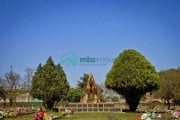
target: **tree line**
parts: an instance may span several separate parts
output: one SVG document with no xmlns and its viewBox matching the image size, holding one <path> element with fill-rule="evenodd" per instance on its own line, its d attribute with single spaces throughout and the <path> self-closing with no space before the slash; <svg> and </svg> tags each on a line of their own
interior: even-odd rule
<svg viewBox="0 0 180 120">
<path fill-rule="evenodd" d="M 116 92 L 118 94 L 123 96 L 128 104 L 131 111 L 135 111 L 142 97 L 148 92 L 152 92 L 155 96 L 165 100 L 169 107 L 171 99 L 172 100 L 177 103 L 180 99 L 180 68 L 176 68 L 164 70 L 157 72 L 154 66 L 139 52 L 133 49 L 129 49 L 123 51 L 114 61 L 112 66 L 106 76 L 105 85 L 97 85 L 98 89 L 98 96 L 100 96 L 101 101 L 105 101 L 105 94 L 108 90 Z M 26 73 L 24 79 L 26 80 L 23 82 L 21 76 L 13 71 L 12 67 L 10 67 L 10 72 L 6 73 L 4 77 L 0 77 L 0 99 L 4 100 L 9 99 L 10 107 L 18 95 L 26 92 L 30 92 L 31 96 L 39 99 L 43 100 L 43 104 L 46 108 L 51 109 L 60 101 L 79 102 L 81 97 L 83 96 L 85 87 L 87 82 L 88 74 L 84 73 L 82 77 L 77 82 L 77 87 L 73 88 L 69 85 L 67 78 L 62 66 L 59 64 L 55 64 L 51 55 L 43 66 L 40 62 L 35 71 L 30 68 L 26 69 Z M 23 86 L 23 83 L 26 83 L 23 88 L 27 89 L 17 89 L 16 86 Z"/>
</svg>

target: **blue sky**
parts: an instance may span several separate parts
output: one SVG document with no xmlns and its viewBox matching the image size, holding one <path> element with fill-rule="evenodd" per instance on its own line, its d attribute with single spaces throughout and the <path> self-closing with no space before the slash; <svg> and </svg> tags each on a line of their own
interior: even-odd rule
<svg viewBox="0 0 180 120">
<path fill-rule="evenodd" d="M 1 78 L 10 69 L 10 65 L 13 65 L 13 70 L 23 76 L 27 67 L 35 69 L 39 63 L 45 63 L 49 56 L 53 57 L 55 64 L 59 63 L 62 65 L 71 86 L 76 86 L 78 79 L 85 73 L 93 73 L 96 83 L 100 83 L 104 82 L 107 73 L 110 69 L 112 65 L 112 59 L 118 56 L 124 49 L 135 49 L 145 56 L 158 71 L 171 68 L 176 68 L 180 66 L 180 15 L 180 0 L 70 0 L 0 0 L 0 53 L 1 57 L 0 62 L 0 74 Z M 91 58 L 101 60 L 94 63 L 81 64 L 80 58 Z M 65 59 L 65 63 L 62 61 Z"/>
</svg>

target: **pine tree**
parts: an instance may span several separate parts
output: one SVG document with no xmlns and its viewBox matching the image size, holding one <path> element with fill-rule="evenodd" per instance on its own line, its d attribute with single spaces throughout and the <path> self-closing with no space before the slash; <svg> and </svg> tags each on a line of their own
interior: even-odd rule
<svg viewBox="0 0 180 120">
<path fill-rule="evenodd" d="M 43 105 L 44 103 L 45 108 L 52 109 L 56 101 L 57 102 L 61 100 L 64 99 L 68 92 L 69 88 L 69 84 L 67 80 L 65 72 L 64 73 L 63 69 L 60 64 L 55 65 L 53 59 L 52 61 L 52 57 L 49 57 L 45 64 L 43 65 L 39 64 L 36 70 L 35 74 L 32 79 L 32 85 L 30 91 L 31 95 L 35 98 L 37 98 L 43 100 Z"/>
</svg>

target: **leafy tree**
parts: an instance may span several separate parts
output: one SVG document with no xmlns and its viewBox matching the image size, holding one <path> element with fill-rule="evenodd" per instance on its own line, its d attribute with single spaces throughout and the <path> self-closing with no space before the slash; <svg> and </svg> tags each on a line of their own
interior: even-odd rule
<svg viewBox="0 0 180 120">
<path fill-rule="evenodd" d="M 82 89 L 78 88 L 70 88 L 70 89 L 67 95 L 66 99 L 70 102 L 79 102 L 82 96 Z"/>
<path fill-rule="evenodd" d="M 43 100 L 43 105 L 46 106 L 44 107 L 49 109 L 53 108 L 54 104 L 59 101 L 64 99 L 68 92 L 69 88 L 69 84 L 67 80 L 66 75 L 63 70 L 63 69 L 60 65 L 60 64 L 55 65 L 54 62 L 51 57 L 49 57 L 44 65 L 39 64 L 35 73 L 32 79 L 32 85 L 30 91 L 31 95 L 35 98 L 37 98 Z"/>
<path fill-rule="evenodd" d="M 85 89 L 86 87 L 89 75 L 90 74 L 84 73 L 82 77 L 81 76 L 79 81 L 78 79 L 78 85 L 77 83 L 78 88 Z"/>
<path fill-rule="evenodd" d="M 176 101 L 180 100 L 180 91 L 179 93 L 180 89 L 180 69 L 170 69 L 166 70 L 163 70 L 159 72 L 160 80 L 160 88 L 157 93 L 158 95 L 159 96 L 164 99 L 166 100 L 164 101 L 166 101 L 168 105 L 168 109 L 170 109 L 170 101 L 172 98 L 175 102 Z"/>
<path fill-rule="evenodd" d="M 131 49 L 127 50 L 124 50 L 115 60 L 111 69 L 108 73 L 106 77 L 105 83 L 106 87 L 110 88 L 114 90 L 118 93 L 122 95 L 126 100 L 127 104 L 129 105 L 130 111 L 135 111 L 138 105 L 141 98 L 145 93 L 149 92 L 158 88 L 159 84 L 159 77 L 155 69 L 151 64 L 151 63 L 147 61 L 145 57 L 135 50 Z"/>
</svg>

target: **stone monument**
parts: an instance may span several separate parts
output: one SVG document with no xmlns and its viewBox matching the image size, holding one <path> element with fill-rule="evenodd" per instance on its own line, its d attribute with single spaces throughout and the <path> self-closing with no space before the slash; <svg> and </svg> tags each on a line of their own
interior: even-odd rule
<svg viewBox="0 0 180 120">
<path fill-rule="evenodd" d="M 123 110 L 119 107 L 116 107 L 114 103 L 107 103 L 101 102 L 98 94 L 99 93 L 92 74 L 89 74 L 88 77 L 87 83 L 85 87 L 85 92 L 83 97 L 81 98 L 80 103 L 67 103 L 69 104 L 65 107 L 68 109 L 72 109 L 76 112 L 101 112 L 99 111 L 104 112 L 117 111 L 121 111 Z M 61 109 L 62 108 L 59 108 L 59 112 Z"/>
<path fill-rule="evenodd" d="M 90 74 L 88 78 L 88 79 L 85 91 L 85 95 L 82 97 L 80 102 L 83 103 L 99 103 L 100 101 L 97 94 L 97 89 L 94 78 L 92 74 Z M 91 101 L 90 98 L 91 93 L 93 95 L 93 99 Z"/>
</svg>

